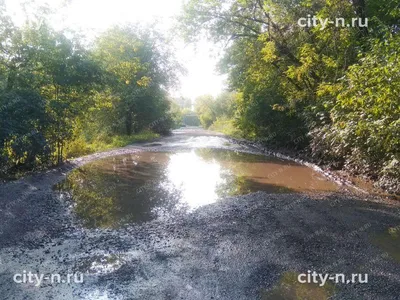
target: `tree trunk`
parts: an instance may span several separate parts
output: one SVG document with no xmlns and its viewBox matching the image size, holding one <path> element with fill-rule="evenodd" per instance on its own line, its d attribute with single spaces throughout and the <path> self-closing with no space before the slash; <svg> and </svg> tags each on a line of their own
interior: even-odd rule
<svg viewBox="0 0 400 300">
<path fill-rule="evenodd" d="M 366 9 L 366 5 L 365 0 L 353 0 L 353 6 L 355 11 L 357 15 L 362 21 L 364 24 L 364 20 L 367 18 Z M 361 34 L 364 36 L 368 35 L 368 28 L 366 27 L 360 27 L 359 29 Z"/>
<path fill-rule="evenodd" d="M 132 113 L 129 111 L 128 110 L 125 122 L 126 128 L 126 133 L 127 135 L 131 135 L 132 133 Z"/>
</svg>

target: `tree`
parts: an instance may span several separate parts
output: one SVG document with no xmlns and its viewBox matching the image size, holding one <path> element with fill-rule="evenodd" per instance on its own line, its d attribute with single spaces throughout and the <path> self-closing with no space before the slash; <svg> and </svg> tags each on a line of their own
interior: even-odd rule
<svg viewBox="0 0 400 300">
<path fill-rule="evenodd" d="M 122 124 L 125 133 L 129 135 L 147 127 L 153 122 L 162 118 L 169 109 L 169 103 L 167 99 L 167 89 L 177 83 L 176 71 L 181 67 L 172 59 L 171 54 L 167 51 L 162 51 L 159 44 L 163 40 L 157 33 L 132 27 L 120 28 L 116 27 L 103 34 L 96 42 L 94 56 L 106 73 L 106 83 L 110 92 L 115 96 L 111 104 L 114 109 L 114 113 L 110 121 Z M 118 130 L 123 129 L 119 126 Z"/>
<path fill-rule="evenodd" d="M 195 109 L 197 114 L 198 114 L 201 124 L 205 129 L 209 128 L 216 119 L 216 115 L 214 107 L 215 102 L 214 98 L 210 95 L 204 95 L 197 98 L 196 97 L 195 104 Z"/>
<path fill-rule="evenodd" d="M 220 71 L 228 74 L 230 89 L 239 95 L 235 100 L 233 118 L 235 125 L 246 138 L 261 139 L 271 147 L 280 146 L 306 150 L 313 155 L 320 163 L 340 166 L 349 166 L 376 178 L 388 173 L 400 183 L 399 174 L 392 171 L 397 165 L 396 161 L 398 116 L 397 111 L 388 97 L 397 101 L 398 97 L 388 86 L 395 86 L 396 63 L 393 45 L 397 45 L 400 10 L 397 1 L 355 0 L 351 1 L 343 0 L 336 1 L 324 0 L 311 1 L 305 0 L 261 0 L 227 1 L 189 0 L 180 19 L 182 35 L 189 41 L 193 41 L 205 34 L 216 42 L 226 44 L 226 53 L 219 65 Z M 304 28 L 298 25 L 299 19 L 308 16 L 334 22 L 337 17 L 343 18 L 344 26 L 322 26 L 320 21 L 314 26 Z M 203 124 L 208 127 L 216 118 L 214 103 L 203 101 L 198 110 Z M 372 26 L 366 28 L 360 23 L 351 26 L 353 17 L 368 18 Z M 377 48 L 384 53 L 384 57 L 378 55 Z M 375 43 L 383 43 L 379 48 Z"/>
</svg>

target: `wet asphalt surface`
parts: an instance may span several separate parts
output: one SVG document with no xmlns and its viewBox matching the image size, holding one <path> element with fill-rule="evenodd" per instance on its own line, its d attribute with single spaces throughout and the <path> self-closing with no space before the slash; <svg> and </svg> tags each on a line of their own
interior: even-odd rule
<svg viewBox="0 0 400 300">
<path fill-rule="evenodd" d="M 201 207 L 189 214 L 183 214 L 167 220 L 159 219 L 138 225 L 134 224 L 117 229 L 85 229 L 73 213 L 70 202 L 54 190 L 53 186 L 62 180 L 70 170 L 87 162 L 107 156 L 146 150 L 185 149 L 201 146 L 255 152 L 259 150 L 235 144 L 221 136 L 200 130 L 175 131 L 173 135 L 144 145 L 135 145 L 75 160 L 60 168 L 0 185 L 0 299 L 230 299 L 360 299 L 400 299 L 400 204 L 396 202 L 345 191 L 333 193 L 303 194 L 269 194 L 258 192 L 242 196 L 231 197 L 219 202 Z M 347 276 L 356 273 L 368 274 L 368 283 L 330 283 L 323 287 L 300 284 L 286 279 L 308 271 L 326 274 L 342 273 Z M 83 273 L 83 283 L 51 283 L 45 280 L 38 287 L 34 284 L 14 283 L 13 276 L 25 272 L 53 274 Z"/>
</svg>

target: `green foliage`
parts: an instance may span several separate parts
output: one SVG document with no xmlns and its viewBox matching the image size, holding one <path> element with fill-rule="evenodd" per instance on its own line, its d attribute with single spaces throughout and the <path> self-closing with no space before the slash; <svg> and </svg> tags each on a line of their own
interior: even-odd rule
<svg viewBox="0 0 400 300">
<path fill-rule="evenodd" d="M 176 84 L 176 75 L 172 71 L 179 68 L 165 45 L 162 44 L 164 38 L 153 31 L 132 27 L 119 28 L 115 27 L 106 32 L 96 41 L 94 57 L 104 70 L 107 78 L 107 92 L 106 96 L 109 102 L 105 109 L 107 118 L 103 119 L 116 133 L 129 135 L 141 131 L 154 122 L 160 123 L 162 118 L 165 126 L 172 125 L 172 121 L 166 125 L 168 118 L 164 118 L 166 113 L 170 108 L 170 103 L 167 99 L 167 93 L 166 88 Z M 101 93 L 99 102 L 104 99 Z"/>
<path fill-rule="evenodd" d="M 10 169 L 16 169 L 21 166 L 32 167 L 38 160 L 42 163 L 47 163 L 50 159 L 51 152 L 49 146 L 46 141 L 43 131 L 50 121 L 45 111 L 45 102 L 43 98 L 35 92 L 25 90 L 4 92 L 0 96 L 0 159 L 1 165 L 0 172 L 4 172 Z"/>
<path fill-rule="evenodd" d="M 220 71 L 228 74 L 230 88 L 238 94 L 232 106 L 223 109 L 230 117 L 221 119 L 214 100 L 208 98 L 200 99 L 196 109 L 204 127 L 221 128 L 223 123 L 233 124 L 244 137 L 263 141 L 270 147 L 285 147 L 308 150 L 323 164 L 330 164 L 368 175 L 379 180 L 379 184 L 392 191 L 399 192 L 400 178 L 398 170 L 399 160 L 399 89 L 398 85 L 399 55 L 399 7 L 396 1 L 299 0 L 239 1 L 222 0 L 218 1 L 190 0 L 185 5 L 180 21 L 182 34 L 191 42 L 205 33 L 216 41 L 227 44 L 227 52 L 219 64 Z M 320 25 L 308 28 L 298 26 L 298 20 L 309 15 L 330 20 L 340 17 L 348 24 L 355 17 L 369 19 L 369 27 L 337 26 L 330 24 L 324 29 Z"/>
<path fill-rule="evenodd" d="M 210 95 L 199 96 L 195 101 L 195 109 L 197 114 L 198 114 L 201 125 L 205 128 L 209 128 L 216 119 L 216 114 L 214 109 L 215 103 L 214 98 Z"/>
<path fill-rule="evenodd" d="M 217 117 L 217 118 L 214 122 L 209 128 L 210 130 L 223 133 L 230 136 L 238 138 L 242 137 L 243 135 L 240 130 L 239 130 L 235 124 L 234 120 L 229 118 L 225 116 L 220 116 L 222 117 Z"/>
<path fill-rule="evenodd" d="M 236 95 L 235 93 L 222 93 L 215 99 L 210 95 L 205 95 L 198 97 L 195 101 L 195 109 L 198 116 L 201 124 L 204 128 L 208 128 L 216 121 L 218 117 L 224 116 L 229 118 L 233 116 L 235 103 Z"/>
<path fill-rule="evenodd" d="M 314 154 L 323 157 L 327 155 L 334 156 L 337 161 L 341 161 L 359 173 L 366 173 L 372 176 L 381 176 L 399 178 L 398 167 L 398 162 L 400 158 L 400 78 L 399 74 L 400 62 L 398 51 L 400 47 L 400 36 L 389 37 L 385 42 L 375 41 L 371 51 L 360 57 L 359 63 L 350 67 L 338 89 L 337 102 L 331 112 L 332 123 L 314 131 L 315 137 L 312 144 Z"/>
<path fill-rule="evenodd" d="M 144 142 L 152 140 L 159 137 L 159 134 L 155 133 L 151 131 L 143 131 L 143 132 L 128 136 L 129 135 L 116 135 L 108 137 L 102 136 L 97 137 L 95 140 L 89 141 L 86 140 L 81 136 L 67 144 L 67 148 L 66 155 L 67 158 L 73 158 L 97 152 L 125 146 L 135 143 Z"/>
<path fill-rule="evenodd" d="M 167 98 L 167 89 L 176 84 L 176 72 L 180 70 L 162 36 L 154 31 L 135 27 L 113 28 L 104 33 L 90 50 L 82 47 L 77 38 L 67 38 L 63 32 L 56 32 L 44 22 L 28 22 L 21 28 L 14 26 L 0 6 L 0 110 L 0 176 L 61 163 L 65 157 L 82 155 L 109 148 L 116 147 L 158 136 L 157 133 L 165 134 L 179 122 L 179 112 L 172 109 Z M 156 133 L 148 133 L 151 129 Z"/>
<path fill-rule="evenodd" d="M 170 107 L 169 114 L 172 120 L 173 125 L 171 127 L 175 129 L 178 128 L 182 125 L 183 121 L 184 109 L 181 108 L 178 104 L 173 101 L 170 101 Z"/>
<path fill-rule="evenodd" d="M 183 124 L 187 126 L 196 126 L 196 127 L 201 125 L 200 121 L 197 115 L 192 113 L 186 113 L 188 114 L 184 114 L 183 119 Z"/>
</svg>

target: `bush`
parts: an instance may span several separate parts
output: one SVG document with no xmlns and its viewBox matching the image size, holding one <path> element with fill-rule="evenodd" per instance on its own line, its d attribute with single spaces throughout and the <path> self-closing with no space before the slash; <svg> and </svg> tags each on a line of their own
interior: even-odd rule
<svg viewBox="0 0 400 300">
<path fill-rule="evenodd" d="M 242 136 L 242 134 L 239 129 L 235 126 L 234 121 L 233 119 L 229 119 L 228 117 L 224 116 L 220 117 L 218 117 L 216 121 L 211 125 L 209 129 L 215 131 L 223 133 L 230 136 L 238 138 Z"/>
<path fill-rule="evenodd" d="M 68 144 L 67 145 L 66 157 L 68 158 L 72 158 L 81 156 L 89 154 L 93 152 L 92 148 L 90 147 L 83 137 L 78 137 L 78 138 L 74 140 Z"/>
<path fill-rule="evenodd" d="M 388 38 L 386 42 L 376 42 L 372 50 L 361 58 L 359 63 L 350 67 L 340 88 L 335 105 L 331 111 L 331 124 L 317 129 L 311 133 L 312 137 L 311 147 L 315 155 L 329 161 L 340 161 L 347 169 L 359 174 L 365 174 L 382 183 L 387 182 L 395 182 L 400 183 L 400 174 L 394 170 L 400 159 L 400 109 L 399 105 L 400 93 L 400 61 L 397 53 L 400 46 L 400 36 Z"/>
<path fill-rule="evenodd" d="M 135 143 L 147 141 L 157 138 L 160 135 L 151 131 L 144 131 L 138 134 L 130 135 L 120 135 L 109 137 L 105 139 L 100 137 L 92 141 L 86 141 L 81 135 L 67 145 L 67 158 L 73 158 L 93 153 L 100 151 L 108 150 L 114 148 L 123 147 Z"/>
<path fill-rule="evenodd" d="M 168 114 L 166 116 L 153 122 L 150 127 L 151 131 L 161 135 L 167 135 L 171 133 L 171 129 L 175 126 L 173 118 Z"/>
</svg>

